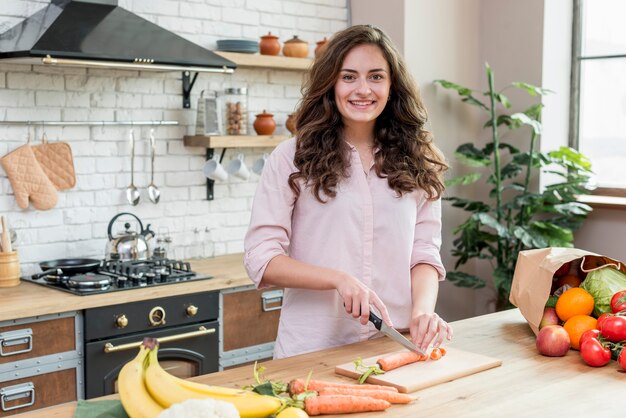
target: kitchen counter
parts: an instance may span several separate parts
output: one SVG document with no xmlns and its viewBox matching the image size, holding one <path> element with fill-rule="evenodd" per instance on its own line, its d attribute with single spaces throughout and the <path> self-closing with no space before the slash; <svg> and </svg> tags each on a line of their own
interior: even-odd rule
<svg viewBox="0 0 626 418">
<path fill-rule="evenodd" d="M 186 282 L 92 295 L 80 296 L 31 283 L 22 281 L 19 286 L 7 288 L 0 288 L 0 321 L 10 320 L 64 312 L 152 299 L 169 296 L 224 289 L 245 286 L 253 284 L 246 274 L 243 264 L 243 254 L 239 253 L 211 258 L 189 260 L 192 270 L 198 273 L 213 276 L 213 279 Z"/>
<path fill-rule="evenodd" d="M 572 350 L 563 358 L 550 358 L 539 355 L 535 348 L 535 337 L 518 309 L 453 322 L 455 337 L 450 346 L 502 359 L 503 366 L 415 392 L 418 400 L 409 405 L 394 405 L 383 413 L 370 413 L 350 414 L 349 418 L 363 418 L 383 415 L 392 418 L 441 417 L 503 417 L 591 416 L 620 417 L 626 409 L 626 399 L 623 395 L 626 373 L 620 372 L 617 363 L 613 362 L 602 368 L 592 368 L 584 364 L 578 352 Z M 398 349 L 390 339 L 382 338 L 289 358 L 265 362 L 266 376 L 271 379 L 285 381 L 298 377 L 304 378 L 311 368 L 315 378 L 349 382 L 349 379 L 334 374 L 334 366 L 354 360 L 358 356 L 367 357 Z M 232 387 L 239 387 L 253 382 L 251 365 L 190 379 L 204 383 Z M 76 403 L 69 403 L 16 416 L 20 418 L 72 418 Z"/>
</svg>

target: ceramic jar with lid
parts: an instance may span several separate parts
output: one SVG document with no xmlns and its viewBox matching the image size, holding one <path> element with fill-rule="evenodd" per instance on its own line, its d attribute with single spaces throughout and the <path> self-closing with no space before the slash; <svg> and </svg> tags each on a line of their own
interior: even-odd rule
<svg viewBox="0 0 626 418">
<path fill-rule="evenodd" d="M 272 135 L 276 127 L 276 123 L 273 118 L 273 114 L 267 113 L 264 109 L 261 114 L 257 114 L 253 126 L 255 130 L 258 135 Z"/>
<path fill-rule="evenodd" d="M 283 48 L 283 55 L 290 57 L 296 57 L 303 58 L 308 56 L 309 46 L 307 42 L 302 40 L 297 37 L 299 36 L 294 36 L 293 38 L 285 42 Z"/>
<path fill-rule="evenodd" d="M 281 47 L 280 43 L 277 36 L 271 34 L 269 31 L 268 34 L 261 37 L 261 41 L 259 42 L 260 54 L 265 55 L 270 55 L 274 56 L 279 54 Z"/>
<path fill-rule="evenodd" d="M 243 87 L 244 88 L 229 88 L 225 89 L 223 95 L 219 96 L 220 110 L 224 126 L 224 133 L 227 135 L 247 135 L 247 120 L 248 122 L 247 109 L 248 104 L 247 99 L 247 88 Z"/>
<path fill-rule="evenodd" d="M 285 126 L 289 132 L 293 135 L 295 135 L 296 131 L 295 116 L 295 114 L 291 113 L 293 114 L 289 114 L 285 124 Z"/>
<path fill-rule="evenodd" d="M 319 57 L 319 56 L 323 51 L 328 41 L 328 40 L 325 36 L 324 38 L 316 43 L 317 46 L 316 47 L 314 51 L 314 54 L 315 58 Z"/>
</svg>

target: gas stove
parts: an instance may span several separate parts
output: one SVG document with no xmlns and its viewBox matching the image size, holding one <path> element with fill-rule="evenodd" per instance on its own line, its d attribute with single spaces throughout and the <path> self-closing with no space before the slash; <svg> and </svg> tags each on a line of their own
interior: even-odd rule
<svg viewBox="0 0 626 418">
<path fill-rule="evenodd" d="M 88 295 L 155 286 L 191 281 L 211 279 L 212 276 L 197 274 L 191 270 L 190 263 L 177 260 L 157 258 L 145 260 L 104 260 L 95 271 L 81 274 L 66 275 L 60 274 L 49 274 L 40 278 L 22 277 L 23 280 L 78 295 Z"/>
</svg>

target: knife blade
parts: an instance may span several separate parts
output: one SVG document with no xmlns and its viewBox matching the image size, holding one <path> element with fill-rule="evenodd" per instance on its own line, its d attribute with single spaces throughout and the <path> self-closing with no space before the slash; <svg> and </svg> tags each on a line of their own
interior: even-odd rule
<svg viewBox="0 0 626 418">
<path fill-rule="evenodd" d="M 393 328 L 384 323 L 381 318 L 380 318 L 370 310 L 369 321 L 373 323 L 376 329 L 380 331 L 388 337 L 400 344 L 411 351 L 421 355 L 427 355 L 417 347 L 409 340 L 405 337 L 399 332 Z"/>
</svg>

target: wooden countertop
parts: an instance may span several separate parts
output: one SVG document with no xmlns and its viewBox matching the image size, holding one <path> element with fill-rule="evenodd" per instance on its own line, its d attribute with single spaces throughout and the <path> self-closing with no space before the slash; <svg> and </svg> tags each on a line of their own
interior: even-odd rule
<svg viewBox="0 0 626 418">
<path fill-rule="evenodd" d="M 455 337 L 451 346 L 501 359 L 503 366 L 415 392 L 418 400 L 409 405 L 394 405 L 382 414 L 370 413 L 350 414 L 349 418 L 364 418 L 384 415 L 391 418 L 442 417 L 509 417 L 590 416 L 622 417 L 626 406 L 623 390 L 626 375 L 614 361 L 602 368 L 593 368 L 584 364 L 578 352 L 572 350 L 563 358 L 552 358 L 539 355 L 535 347 L 535 336 L 517 309 L 453 322 Z M 398 348 L 390 339 L 382 338 L 285 359 L 265 362 L 265 375 L 272 380 L 286 381 L 298 377 L 304 378 L 311 368 L 315 378 L 348 382 L 350 379 L 334 375 L 334 366 L 354 360 L 358 356 L 367 357 Z M 232 387 L 239 387 L 253 382 L 252 366 L 246 366 L 193 378 L 204 383 Z M 72 418 L 76 403 L 69 403 L 16 416 L 20 418 Z"/>
<path fill-rule="evenodd" d="M 212 279 L 173 284 L 84 296 L 80 296 L 23 281 L 17 287 L 0 288 L 0 321 L 11 320 L 36 316 L 132 302 L 170 296 L 238 287 L 252 284 L 245 271 L 243 264 L 243 254 L 239 253 L 211 258 L 189 260 L 192 270 L 198 273 L 214 276 Z"/>
</svg>

